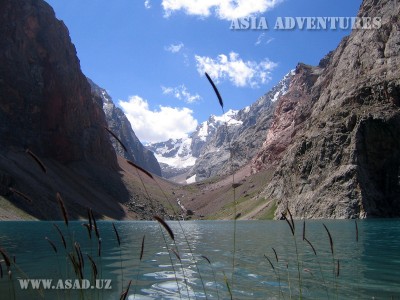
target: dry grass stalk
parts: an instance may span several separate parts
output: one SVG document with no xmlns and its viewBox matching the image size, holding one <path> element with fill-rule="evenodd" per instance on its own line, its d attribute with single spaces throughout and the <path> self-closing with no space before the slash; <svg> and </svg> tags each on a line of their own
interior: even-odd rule
<svg viewBox="0 0 400 300">
<path fill-rule="evenodd" d="M 149 177 L 154 180 L 154 178 L 152 174 L 143 168 L 139 166 L 133 162 L 129 160 L 127 160 L 127 163 L 139 170 L 146 174 Z"/>
<path fill-rule="evenodd" d="M 67 227 L 69 223 L 68 218 L 67 212 L 64 201 L 63 200 L 59 192 L 57 192 L 56 195 L 57 200 L 59 204 L 60 208 L 62 212 L 63 218 L 66 225 Z"/>
<path fill-rule="evenodd" d="M 30 203 L 32 203 L 33 202 L 31 198 L 25 194 L 15 189 L 10 187 L 9 190 L 13 193 L 19 196 Z"/>
<path fill-rule="evenodd" d="M 224 106 L 222 98 L 218 90 L 210 76 L 205 71 L 205 75 L 212 86 L 216 95 L 217 95 L 218 100 L 220 105 L 222 109 L 223 110 L 224 110 Z"/>
<path fill-rule="evenodd" d="M 2 280 L 3 276 L 3 270 L 1 262 L 0 263 L 0 277 Z"/>
<path fill-rule="evenodd" d="M 126 298 L 128 294 L 131 284 L 131 280 L 132 281 L 131 279 L 128 284 L 128 286 L 126 290 L 121 294 L 120 300 L 126 300 Z"/>
<path fill-rule="evenodd" d="M 101 247 L 102 241 L 100 237 L 98 240 L 98 256 L 101 257 Z"/>
<path fill-rule="evenodd" d="M 291 224 L 292 224 L 293 231 L 295 232 L 295 226 L 293 218 L 291 213 L 288 207 L 287 210 L 287 211 L 289 215 Z"/>
<path fill-rule="evenodd" d="M 314 253 L 314 255 L 317 255 L 316 251 L 314 247 L 310 241 L 305 237 L 304 236 L 304 240 L 309 244 L 312 249 Z"/>
<path fill-rule="evenodd" d="M 74 270 L 75 274 L 81 278 L 83 278 L 82 270 L 79 264 L 79 262 L 78 262 L 73 254 L 74 253 L 69 253 L 68 256 L 74 268 Z"/>
<path fill-rule="evenodd" d="M 42 162 L 31 150 L 27 149 L 26 150 L 25 152 L 30 156 L 30 157 L 34 159 L 34 160 L 39 166 L 44 173 L 48 172 L 47 171 L 46 167 L 45 166 Z"/>
<path fill-rule="evenodd" d="M 0 250 L 0 252 L 3 257 L 5 263 L 8 271 L 10 270 L 11 265 L 11 261 L 9 257 L 5 251 L 5 249 L 4 251 L 1 247 Z"/>
<path fill-rule="evenodd" d="M 205 256 L 202 255 L 201 257 L 204 259 L 211 265 L 211 261 Z"/>
<path fill-rule="evenodd" d="M 66 242 L 65 238 L 57 224 L 53 224 L 53 225 L 56 229 L 60 236 L 61 237 L 64 248 L 66 249 Z"/>
<path fill-rule="evenodd" d="M 273 247 L 272 249 L 275 255 L 276 261 L 277 262 L 279 262 L 277 253 L 275 249 Z"/>
<path fill-rule="evenodd" d="M 122 142 L 118 137 L 117 135 L 113 133 L 110 129 L 104 126 L 104 129 L 109 133 L 117 140 L 124 150 L 126 152 L 128 152 L 127 148 L 125 146 Z"/>
<path fill-rule="evenodd" d="M 142 260 L 144 252 L 145 234 L 142 239 L 141 248 L 140 257 L 140 261 Z"/>
<path fill-rule="evenodd" d="M 92 210 L 88 208 L 87 212 L 88 216 L 89 228 L 91 231 L 93 227 L 92 226 Z"/>
<path fill-rule="evenodd" d="M 267 259 L 271 266 L 274 271 L 275 269 L 275 268 L 271 261 L 268 257 L 268 255 L 267 257 L 264 253 L 264 257 Z"/>
<path fill-rule="evenodd" d="M 359 238 L 359 234 L 357 221 L 355 220 L 356 235 L 356 241 L 358 244 Z"/>
<path fill-rule="evenodd" d="M 155 221 L 156 220 L 165 228 L 172 240 L 175 240 L 175 237 L 173 232 L 169 225 L 161 218 L 158 216 L 154 216 Z"/>
<path fill-rule="evenodd" d="M 91 263 L 93 273 L 94 279 L 96 279 L 98 274 L 98 272 L 96 264 L 92 257 L 88 254 L 87 255 L 88 258 Z"/>
<path fill-rule="evenodd" d="M 121 243 L 119 234 L 116 228 L 114 223 L 112 223 L 113 228 L 117 239 L 118 245 L 121 246 Z"/>
<path fill-rule="evenodd" d="M 179 254 L 176 249 L 172 248 L 171 250 L 180 262 L 181 262 L 181 258 Z"/>
<path fill-rule="evenodd" d="M 84 261 L 80 246 L 78 242 L 75 242 L 74 245 L 77 255 L 80 268 L 83 270 L 84 268 Z"/>
<path fill-rule="evenodd" d="M 305 239 L 305 228 L 306 224 L 305 226 L 305 220 L 303 220 L 303 229 L 302 236 L 303 242 Z"/>
<path fill-rule="evenodd" d="M 340 262 L 338 258 L 337 263 L 337 268 L 336 277 L 339 277 L 340 273 Z"/>
<path fill-rule="evenodd" d="M 331 235 L 328 229 L 324 223 L 323 225 L 328 235 L 330 244 L 330 248 L 332 255 L 334 255 L 333 240 Z"/>
<path fill-rule="evenodd" d="M 45 237 L 45 238 L 51 246 L 53 249 L 56 254 L 58 252 L 56 247 L 54 243 L 47 237 Z"/>
<path fill-rule="evenodd" d="M 91 232 L 91 228 L 90 224 L 85 223 L 81 225 L 85 227 L 86 227 L 88 232 L 88 233 L 90 240 L 92 237 Z"/>
<path fill-rule="evenodd" d="M 282 213 L 282 218 L 287 222 L 289 226 L 293 236 L 294 236 L 294 229 L 291 223 L 287 218 L 285 213 Z"/>
<path fill-rule="evenodd" d="M 97 239 L 101 239 L 100 238 L 99 232 L 96 220 L 93 214 L 93 211 L 90 209 L 91 216 L 93 224 L 93 225 Z"/>
</svg>

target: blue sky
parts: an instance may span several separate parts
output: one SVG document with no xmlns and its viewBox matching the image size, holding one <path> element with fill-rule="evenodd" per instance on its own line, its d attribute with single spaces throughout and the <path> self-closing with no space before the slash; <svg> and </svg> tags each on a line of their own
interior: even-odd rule
<svg viewBox="0 0 400 300">
<path fill-rule="evenodd" d="M 207 71 L 215 80 L 224 100 L 226 109 L 240 109 L 254 102 L 300 62 L 316 65 L 323 56 L 335 48 L 343 37 L 349 34 L 351 30 L 302 30 L 297 27 L 292 30 L 274 30 L 277 17 L 351 17 L 356 16 L 362 0 L 339 0 L 335 1 L 321 0 L 169 0 L 89 0 L 45 0 L 54 8 L 57 18 L 63 20 L 67 26 L 79 57 L 84 74 L 109 92 L 113 99 L 127 114 L 138 137 L 144 142 L 160 141 L 180 137 L 194 130 L 196 125 L 204 121 L 212 114 L 221 115 L 221 109 L 211 87 L 202 72 Z M 232 19 L 253 16 L 267 20 L 268 30 L 231 30 Z"/>
</svg>

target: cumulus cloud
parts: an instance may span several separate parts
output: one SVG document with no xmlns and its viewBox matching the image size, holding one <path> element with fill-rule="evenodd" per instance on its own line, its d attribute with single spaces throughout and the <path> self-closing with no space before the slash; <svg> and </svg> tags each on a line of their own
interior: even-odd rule
<svg viewBox="0 0 400 300">
<path fill-rule="evenodd" d="M 183 49 L 184 45 L 183 43 L 179 43 L 177 44 L 172 44 L 168 46 L 164 47 L 165 50 L 172 53 L 177 53 L 181 51 Z"/>
<path fill-rule="evenodd" d="M 197 64 L 197 71 L 202 75 L 206 72 L 215 80 L 218 82 L 227 79 L 236 86 L 241 87 L 250 87 L 255 88 L 262 84 L 267 83 L 271 78 L 271 71 L 278 65 L 268 59 L 265 59 L 259 62 L 251 61 L 245 61 L 240 58 L 238 53 L 230 52 L 229 55 L 221 54 L 214 59 L 209 57 L 195 55 L 195 59 Z"/>
<path fill-rule="evenodd" d="M 190 15 L 194 15 L 202 17 L 207 17 L 214 13 L 218 18 L 228 20 L 239 18 L 247 17 L 254 14 L 263 13 L 273 8 L 284 0 L 163 0 L 162 5 L 166 17 L 168 17 L 175 11 L 181 10 Z"/>
<path fill-rule="evenodd" d="M 197 102 L 201 100 L 201 96 L 197 93 L 193 95 L 189 92 L 185 85 L 182 84 L 177 87 L 167 87 L 161 86 L 161 87 L 163 94 L 167 95 L 171 95 L 180 100 L 182 100 L 189 104 L 191 104 Z"/>
<path fill-rule="evenodd" d="M 131 96 L 128 101 L 120 101 L 119 104 L 122 108 L 131 124 L 133 129 L 138 137 L 143 142 L 158 142 L 165 141 L 171 138 L 179 138 L 186 137 L 188 133 L 193 132 L 196 128 L 198 124 L 197 120 L 193 116 L 193 111 L 185 107 L 179 108 L 162 106 L 160 105 L 158 110 L 152 110 L 150 109 L 147 101 L 138 96 Z"/>
<path fill-rule="evenodd" d="M 144 5 L 146 9 L 150 9 L 151 7 L 151 5 L 150 0 L 145 0 L 144 3 Z"/>
</svg>

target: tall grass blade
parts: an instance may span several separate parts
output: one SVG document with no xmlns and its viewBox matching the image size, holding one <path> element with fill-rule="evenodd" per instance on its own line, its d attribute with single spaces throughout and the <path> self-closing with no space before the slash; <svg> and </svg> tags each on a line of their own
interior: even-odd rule
<svg viewBox="0 0 400 300">
<path fill-rule="evenodd" d="M 45 173 L 47 172 L 47 170 L 45 166 L 42 162 L 38 157 L 38 156 L 34 154 L 31 150 L 28 149 L 27 148 L 25 152 L 37 163 L 41 170 Z"/>
<path fill-rule="evenodd" d="M 161 218 L 158 216 L 154 216 L 155 221 L 156 220 L 165 228 L 172 240 L 175 240 L 175 237 L 173 232 L 169 225 Z"/>
<path fill-rule="evenodd" d="M 91 256 L 88 253 L 87 256 L 89 260 L 91 263 L 93 273 L 94 279 L 96 279 L 98 274 L 98 270 L 95 262 Z"/>
<path fill-rule="evenodd" d="M 60 208 L 62 212 L 63 218 L 66 225 L 68 227 L 69 222 L 68 220 L 68 216 L 64 201 L 63 200 L 59 192 L 57 192 L 56 195 L 57 200 L 59 204 Z"/>
<path fill-rule="evenodd" d="M 114 137 L 118 142 L 124 150 L 125 152 L 129 152 L 128 151 L 127 149 L 121 140 L 119 139 L 117 135 L 113 133 L 110 129 L 105 126 L 104 125 L 104 129 Z"/>
<path fill-rule="evenodd" d="M 337 263 L 337 268 L 336 277 L 339 277 L 340 273 L 340 262 L 338 258 Z"/>
<path fill-rule="evenodd" d="M 233 296 L 228 280 L 227 276 L 226 276 L 224 272 L 224 278 L 225 284 L 228 290 L 229 296 L 230 294 L 230 299 L 233 300 Z"/>
<path fill-rule="evenodd" d="M 92 218 L 93 225 L 97 239 L 100 239 L 100 236 L 96 220 L 93 214 L 93 212 L 94 211 L 90 210 Z"/>
<path fill-rule="evenodd" d="M 275 268 L 273 264 L 269 258 L 267 258 L 269 257 L 264 254 L 264 257 L 267 259 L 271 266 L 274 271 L 275 271 Z"/>
<path fill-rule="evenodd" d="M 10 191 L 15 194 L 19 196 L 25 200 L 29 203 L 32 203 L 33 202 L 31 198 L 25 194 L 15 189 L 10 187 L 9 190 Z"/>
<path fill-rule="evenodd" d="M 355 220 L 355 224 L 356 234 L 356 241 L 358 244 L 359 238 L 359 232 L 358 227 L 357 220 Z"/>
<path fill-rule="evenodd" d="M 8 271 L 10 270 L 11 265 L 11 261 L 9 257 L 5 251 L 1 248 L 0 249 L 0 253 L 3 257 L 5 263 Z"/>
<path fill-rule="evenodd" d="M 91 232 L 91 228 L 90 224 L 84 223 L 86 224 L 82 224 L 82 226 L 86 227 L 88 232 L 89 238 L 91 241 L 92 237 Z"/>
<path fill-rule="evenodd" d="M 139 170 L 146 174 L 146 175 L 152 179 L 154 179 L 153 175 L 149 172 L 143 168 L 139 166 L 133 162 L 129 160 L 126 160 L 128 164 L 129 164 Z"/>
<path fill-rule="evenodd" d="M 291 223 L 287 218 L 285 213 L 282 213 L 282 218 L 286 221 L 290 228 L 292 234 L 294 237 L 294 229 Z"/>
<path fill-rule="evenodd" d="M 59 234 L 61 238 L 64 248 L 64 249 L 68 248 L 66 246 L 66 241 L 64 236 L 57 224 L 53 224 L 53 225 Z"/>
<path fill-rule="evenodd" d="M 101 257 L 102 244 L 102 240 L 100 237 L 98 240 L 98 256 Z"/>
<path fill-rule="evenodd" d="M 332 255 L 334 255 L 333 240 L 331 235 L 328 229 L 324 223 L 323 225 L 328 235 L 330 244 L 330 248 Z"/>
<path fill-rule="evenodd" d="M 218 99 L 220 105 L 223 111 L 224 109 L 224 104 L 221 96 L 218 90 L 210 76 L 205 71 L 205 75 L 213 88 L 216 95 Z"/>
<path fill-rule="evenodd" d="M 315 256 L 316 255 L 317 255 L 316 251 L 314 247 L 310 241 L 305 237 L 304 238 L 304 239 L 309 245 L 312 249 Z"/>
<path fill-rule="evenodd" d="M 89 209 L 88 207 L 87 213 L 88 215 L 89 228 L 91 231 L 93 227 L 92 222 L 92 209 Z"/>
<path fill-rule="evenodd" d="M 117 239 L 118 245 L 121 246 L 121 243 L 119 234 L 115 226 L 114 222 L 113 221 L 112 225 Z"/>
<path fill-rule="evenodd" d="M 121 295 L 120 300 L 126 300 L 127 295 L 128 295 L 132 280 L 130 280 L 127 288 Z"/>
<path fill-rule="evenodd" d="M 140 258 L 140 262 L 143 258 L 144 252 L 145 236 L 144 234 L 143 236 L 141 245 Z"/>
<path fill-rule="evenodd" d="M 51 246 L 53 249 L 55 253 L 59 252 L 57 251 L 57 247 L 55 245 L 48 237 L 45 237 L 45 238 Z"/>
<path fill-rule="evenodd" d="M 275 249 L 273 247 L 272 249 L 275 255 L 276 261 L 277 262 L 279 262 L 277 253 Z"/>
</svg>

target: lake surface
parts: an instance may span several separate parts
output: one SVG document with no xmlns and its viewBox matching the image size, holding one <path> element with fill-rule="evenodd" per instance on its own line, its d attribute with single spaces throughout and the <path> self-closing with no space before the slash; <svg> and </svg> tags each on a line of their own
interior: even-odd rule
<svg viewBox="0 0 400 300">
<path fill-rule="evenodd" d="M 115 222 L 122 243 L 119 247 L 111 222 L 97 222 L 101 239 L 101 257 L 98 256 L 98 242 L 94 232 L 89 240 L 88 232 L 81 222 L 70 222 L 68 229 L 63 222 L 56 222 L 66 238 L 67 247 L 65 251 L 60 235 L 53 226 L 54 222 L 0 222 L 0 247 L 6 251 L 12 261 L 15 255 L 15 263 L 11 267 L 11 279 L 8 278 L 5 260 L 1 263 L 3 276 L 0 280 L 0 299 L 119 299 L 121 292 L 127 288 L 128 282 L 132 280 L 127 299 L 230 299 L 229 288 L 234 299 L 298 299 L 301 293 L 303 299 L 400 299 L 400 220 L 358 220 L 358 239 L 357 243 L 355 220 L 342 220 L 306 221 L 305 237 L 310 241 L 316 252 L 316 256 L 311 247 L 303 238 L 303 222 L 295 222 L 295 239 L 286 221 L 237 221 L 234 236 L 234 223 L 230 221 L 208 221 L 168 222 L 175 235 L 175 244 L 164 228 L 158 222 Z M 108 290 L 50 290 L 22 290 L 18 279 L 50 279 L 54 281 L 77 278 L 67 252 L 74 253 L 73 242 L 79 243 L 84 259 L 83 277 L 93 282 L 93 269 L 87 255 L 91 256 L 96 265 L 99 279 L 110 279 L 112 288 Z M 334 255 L 332 257 L 330 239 L 322 223 L 328 227 L 332 237 Z M 49 238 L 57 248 L 57 254 L 45 238 Z M 142 261 L 140 257 L 143 236 L 145 236 Z M 235 257 L 235 267 L 233 272 L 233 257 Z"/>
</svg>

